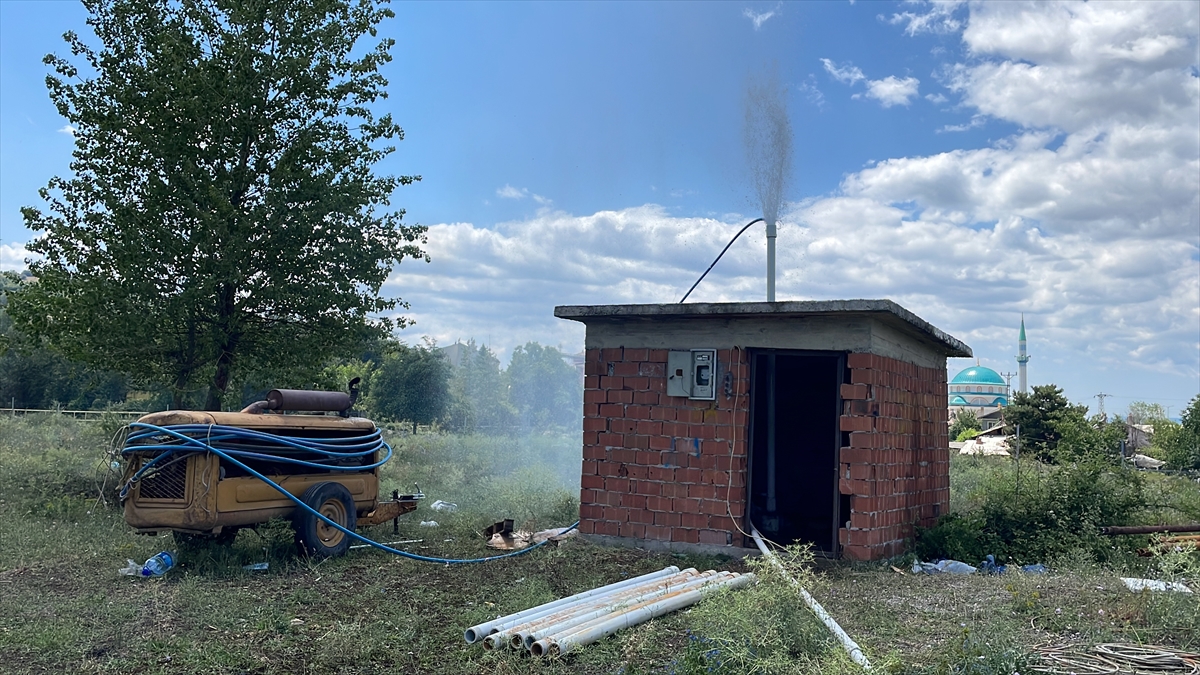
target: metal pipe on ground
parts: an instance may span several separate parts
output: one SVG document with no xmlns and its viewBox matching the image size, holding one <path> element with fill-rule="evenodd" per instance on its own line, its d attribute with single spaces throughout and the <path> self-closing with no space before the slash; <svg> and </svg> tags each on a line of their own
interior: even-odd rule
<svg viewBox="0 0 1200 675">
<path fill-rule="evenodd" d="M 464 637 L 467 643 L 471 644 L 482 639 L 504 624 L 514 625 L 522 619 L 569 605 L 584 599 L 608 593 L 624 588 L 649 581 L 661 577 L 669 576 L 679 572 L 679 568 L 675 566 L 669 566 L 661 570 L 593 589 L 505 616 L 470 627 L 464 633 Z"/>
<path fill-rule="evenodd" d="M 1135 535 L 1159 533 L 1177 533 L 1200 532 L 1200 523 L 1191 523 L 1193 524 L 1175 525 L 1141 526 L 1113 526 L 1101 527 L 1101 533 L 1105 535 Z"/>
<path fill-rule="evenodd" d="M 536 657 L 551 654 L 565 654 L 576 648 L 585 646 L 625 628 L 634 626 L 646 621 L 694 604 L 708 594 L 725 587 L 739 588 L 753 582 L 754 574 L 732 574 L 714 582 L 704 583 L 697 587 L 678 591 L 621 611 L 579 627 L 571 632 L 548 637 L 534 643 L 530 650 Z"/>
<path fill-rule="evenodd" d="M 524 637 L 527 632 L 567 620 L 575 616 L 592 610 L 599 606 L 622 602 L 650 591 L 676 585 L 694 577 L 699 573 L 693 568 L 689 568 L 675 574 L 616 589 L 610 592 L 583 599 L 571 604 L 555 608 L 526 617 L 516 623 L 497 627 L 485 638 L 484 645 L 485 649 L 501 649 L 507 646 L 516 649 L 525 647 Z"/>
<path fill-rule="evenodd" d="M 751 534 L 761 552 L 784 576 L 799 592 L 801 596 L 809 607 L 841 643 L 851 659 L 865 670 L 871 670 L 869 661 L 859 646 L 841 627 L 836 621 L 807 590 L 802 587 L 785 569 L 771 550 L 767 547 L 756 528 L 752 527 Z"/>
<path fill-rule="evenodd" d="M 510 640 L 513 647 L 522 646 L 529 651 L 534 642 L 550 636 L 567 633 L 603 617 L 673 594 L 722 579 L 730 573 L 709 571 L 694 577 L 679 579 L 676 583 L 658 585 L 638 593 L 627 595 L 621 598 L 613 598 L 608 602 L 595 603 L 571 616 L 528 629 L 517 631 Z"/>
</svg>

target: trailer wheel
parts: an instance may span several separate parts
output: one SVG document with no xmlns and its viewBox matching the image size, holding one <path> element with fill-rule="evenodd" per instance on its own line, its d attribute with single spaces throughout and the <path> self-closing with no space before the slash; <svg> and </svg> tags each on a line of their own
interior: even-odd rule
<svg viewBox="0 0 1200 675">
<path fill-rule="evenodd" d="M 349 548 L 351 537 L 305 510 L 298 507 L 293 515 L 293 525 L 297 544 L 301 551 L 312 557 L 325 558 L 344 554 Z M 342 484 L 335 482 L 322 482 L 311 486 L 300 496 L 303 502 L 331 520 L 352 531 L 356 528 L 356 511 L 352 496 Z"/>
</svg>

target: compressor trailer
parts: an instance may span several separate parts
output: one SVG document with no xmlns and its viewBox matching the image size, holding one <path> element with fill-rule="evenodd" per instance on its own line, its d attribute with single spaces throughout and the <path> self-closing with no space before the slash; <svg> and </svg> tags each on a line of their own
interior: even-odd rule
<svg viewBox="0 0 1200 675">
<path fill-rule="evenodd" d="M 379 500 L 379 470 L 392 454 L 372 420 L 348 416 L 355 397 L 353 393 L 288 390 L 272 390 L 267 399 L 238 412 L 169 411 L 147 414 L 131 425 L 122 453 L 126 460 L 122 492 L 125 521 L 139 533 L 153 534 L 169 529 L 181 543 L 207 539 L 229 544 L 239 529 L 282 517 L 292 519 L 298 547 L 308 555 L 320 558 L 345 554 L 352 537 L 289 500 L 275 487 L 208 449 L 215 448 L 262 475 L 334 522 L 352 532 L 356 527 L 380 524 L 415 510 L 422 495 L 393 495 L 390 501 Z M 307 414 L 281 414 L 285 410 Z"/>
</svg>

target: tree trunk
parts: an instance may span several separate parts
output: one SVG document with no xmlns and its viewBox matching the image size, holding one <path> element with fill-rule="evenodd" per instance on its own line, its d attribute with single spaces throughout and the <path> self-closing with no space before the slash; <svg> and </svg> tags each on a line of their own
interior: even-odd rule
<svg viewBox="0 0 1200 675">
<path fill-rule="evenodd" d="M 231 376 L 236 353 L 240 340 L 240 335 L 236 327 L 235 289 L 229 284 L 223 284 L 218 292 L 218 309 L 220 316 L 216 324 L 223 333 L 219 342 L 220 353 L 216 362 L 216 367 L 213 379 L 209 387 L 205 408 L 208 411 L 220 411 L 223 396 L 226 392 Z"/>
<path fill-rule="evenodd" d="M 233 352 L 228 348 L 223 350 L 217 361 L 215 374 L 212 383 L 209 387 L 205 408 L 206 411 L 220 411 L 223 396 L 228 386 L 232 369 L 233 359 Z"/>
<path fill-rule="evenodd" d="M 416 422 L 413 422 L 413 435 L 417 435 L 417 428 L 418 426 Z"/>
</svg>

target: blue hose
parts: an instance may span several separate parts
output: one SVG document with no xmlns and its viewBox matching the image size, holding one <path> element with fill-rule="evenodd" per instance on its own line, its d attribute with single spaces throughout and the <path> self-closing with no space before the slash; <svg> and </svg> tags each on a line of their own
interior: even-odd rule
<svg viewBox="0 0 1200 675">
<path fill-rule="evenodd" d="M 514 557 L 527 553 L 546 544 L 548 539 L 521 550 L 501 555 L 469 559 L 453 559 L 424 556 L 392 548 L 367 538 L 335 522 L 290 493 L 269 478 L 236 459 L 234 455 L 256 459 L 264 459 L 330 470 L 359 471 L 378 467 L 390 459 L 393 453 L 392 449 L 381 437 L 378 431 L 370 435 L 346 439 L 332 439 L 328 442 L 305 439 L 292 439 L 223 425 L 173 425 L 165 427 L 135 421 L 129 428 L 144 430 L 130 435 L 121 454 L 127 455 L 137 452 L 157 451 L 161 453 L 138 470 L 120 491 L 123 500 L 133 484 L 149 469 L 165 457 L 182 452 L 209 452 L 238 467 L 274 488 L 297 506 L 349 536 L 375 548 L 410 559 L 443 564 L 473 564 Z M 364 456 L 384 448 L 388 452 L 383 460 L 369 465 L 339 466 L 230 449 L 223 450 L 213 446 L 211 441 L 232 438 L 251 438 L 292 447 L 338 459 L 346 457 Z M 361 441 L 372 438 L 378 440 L 370 449 L 352 453 L 342 453 L 331 450 L 328 446 L 338 445 L 336 441 Z M 131 442 L 144 440 L 165 433 L 184 444 L 160 444 L 130 445 Z M 203 433 L 208 441 L 203 441 L 185 434 L 186 431 Z M 577 521 L 563 532 L 568 532 L 580 525 Z"/>
</svg>

